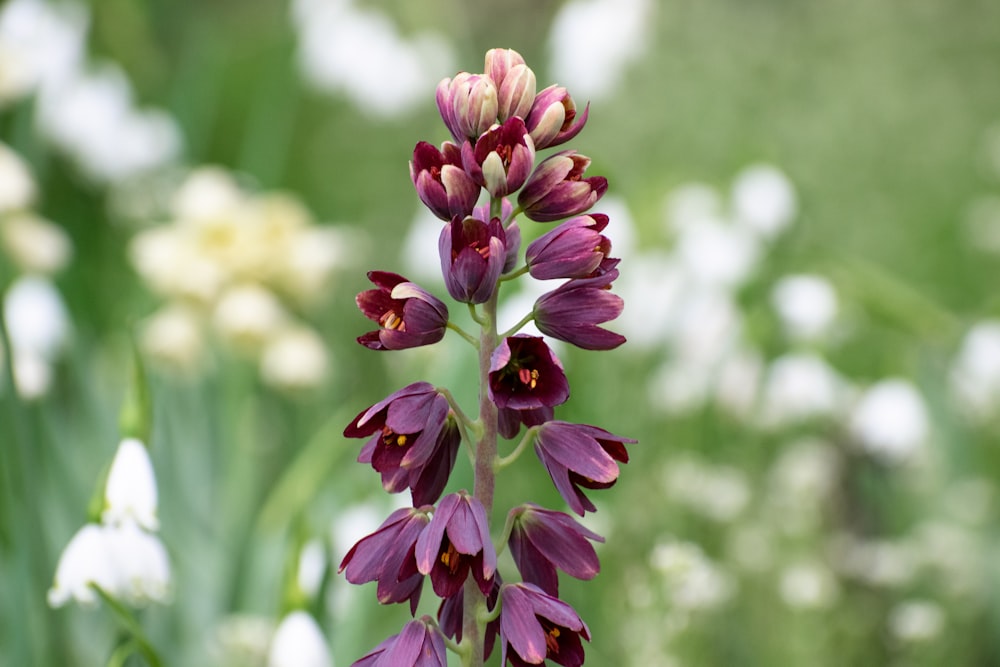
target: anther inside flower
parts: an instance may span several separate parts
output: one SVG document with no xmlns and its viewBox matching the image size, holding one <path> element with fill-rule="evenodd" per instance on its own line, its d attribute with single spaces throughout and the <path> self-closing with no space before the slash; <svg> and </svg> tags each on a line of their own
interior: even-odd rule
<svg viewBox="0 0 1000 667">
<path fill-rule="evenodd" d="M 381 326 L 379 330 L 366 333 L 358 338 L 359 343 L 373 350 L 398 350 L 436 343 L 442 339 L 447 328 L 448 310 L 445 304 L 425 290 L 394 272 L 372 271 L 367 275 L 377 288 L 361 292 L 356 298 L 357 305 L 367 317 Z"/>
<path fill-rule="evenodd" d="M 502 340 L 493 355 L 489 377 L 490 397 L 498 407 L 521 410 L 555 406 L 565 402 L 569 395 L 569 386 L 560 362 L 542 338 L 519 334 Z"/>
</svg>

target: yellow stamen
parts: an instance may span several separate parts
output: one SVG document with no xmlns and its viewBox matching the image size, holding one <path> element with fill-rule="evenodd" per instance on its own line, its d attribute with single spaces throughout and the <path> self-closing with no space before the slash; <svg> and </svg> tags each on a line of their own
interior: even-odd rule
<svg viewBox="0 0 1000 667">
<path fill-rule="evenodd" d="M 553 626 L 547 633 L 545 637 L 546 645 L 549 652 L 553 654 L 558 654 L 559 650 L 558 638 L 561 634 L 559 628 Z"/>
</svg>

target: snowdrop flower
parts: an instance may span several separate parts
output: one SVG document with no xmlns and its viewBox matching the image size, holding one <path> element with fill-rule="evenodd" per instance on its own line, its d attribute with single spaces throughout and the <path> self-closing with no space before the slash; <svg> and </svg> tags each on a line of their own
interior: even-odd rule
<svg viewBox="0 0 1000 667">
<path fill-rule="evenodd" d="M 119 524 L 129 521 L 133 521 L 143 528 L 152 531 L 158 530 L 159 524 L 157 517 L 157 486 L 152 465 L 145 445 L 137 439 L 127 438 L 120 443 L 109 472 L 105 490 L 105 507 L 102 514 L 102 522 L 106 524 Z"/>
<path fill-rule="evenodd" d="M 58 226 L 31 213 L 15 213 L 0 219 L 0 243 L 14 263 L 24 272 L 48 275 L 58 272 L 66 266 L 72 253 L 72 244 L 67 234 Z"/>
<path fill-rule="evenodd" d="M 284 617 L 273 637 L 267 663 L 268 667 L 332 667 L 332 661 L 326 641 L 321 630 L 313 617 L 304 611 L 293 611 Z"/>
<path fill-rule="evenodd" d="M 321 540 L 313 539 L 304 545 L 299 556 L 298 571 L 297 579 L 299 588 L 308 598 L 314 598 L 319 591 L 323 577 L 329 565 L 326 546 Z"/>
<path fill-rule="evenodd" d="M 52 588 L 48 591 L 48 601 L 51 607 L 60 607 L 73 598 L 82 605 L 96 605 L 97 595 L 90 584 L 95 584 L 106 591 L 114 590 L 117 586 L 118 576 L 114 569 L 110 556 L 110 545 L 107 536 L 107 528 L 97 524 L 89 523 L 82 527 L 71 539 L 60 556 Z"/>
<path fill-rule="evenodd" d="M 875 384 L 863 393 L 850 414 L 849 430 L 861 447 L 875 456 L 889 463 L 898 463 L 913 458 L 924 446 L 928 438 L 930 427 L 926 406 L 918 391 L 909 381 L 901 379 L 888 379 Z"/>
<path fill-rule="evenodd" d="M 4 301 L 4 314 L 14 351 L 34 353 L 47 360 L 52 360 L 69 337 L 69 318 L 61 296 L 52 283 L 43 278 L 35 276 L 21 276 L 7 290 Z"/>
<path fill-rule="evenodd" d="M 732 196 L 733 212 L 737 221 L 741 223 L 764 239 L 772 239 L 792 223 L 797 214 L 797 203 L 794 189 L 782 171 L 770 165 L 760 164 L 747 167 L 738 174 L 733 185 Z"/>
<path fill-rule="evenodd" d="M 849 394 L 849 388 L 843 379 L 821 358 L 809 353 L 791 353 L 778 358 L 770 364 L 762 392 L 760 416 L 760 425 L 771 428 L 820 417 L 833 417 L 843 410 Z"/>
<path fill-rule="evenodd" d="M 309 327 L 297 326 L 278 333 L 265 347 L 261 355 L 260 364 L 261 375 L 265 382 L 277 388 L 294 391 L 314 388 L 324 383 L 329 371 L 329 359 L 322 340 L 316 332 Z"/>
<path fill-rule="evenodd" d="M 801 274 L 787 276 L 778 281 L 771 293 L 771 302 L 780 319 L 786 333 L 792 340 L 818 340 L 828 334 L 837 314 L 838 307 L 836 293 L 830 283 L 820 276 Z"/>
<path fill-rule="evenodd" d="M 48 394 L 52 383 L 52 368 L 49 361 L 34 352 L 15 351 L 13 361 L 14 378 L 18 394 L 26 400 L 37 400 Z"/>
<path fill-rule="evenodd" d="M 205 355 L 203 335 L 199 317 L 190 307 L 180 304 L 173 304 L 160 309 L 147 319 L 142 327 L 140 342 L 142 348 L 149 355 L 150 359 L 162 366 L 185 373 L 193 372 L 199 368 Z"/>
<path fill-rule="evenodd" d="M 19 155 L 5 144 L 0 143 L 0 213 L 19 210 L 27 208 L 33 203 L 36 195 L 36 186 L 30 171 L 25 163 Z"/>
<path fill-rule="evenodd" d="M 945 626 L 945 616 L 941 606 L 934 602 L 925 600 L 907 600 L 897 605 L 891 610 L 888 623 L 890 631 L 895 638 L 903 642 L 913 643 L 931 640 L 939 636 Z"/>
<path fill-rule="evenodd" d="M 969 330 L 963 340 L 956 358 L 953 363 L 949 376 L 951 391 L 957 403 L 971 416 L 980 418 L 994 414 L 1000 409 L 1000 320 L 992 319 L 979 322 Z"/>
<path fill-rule="evenodd" d="M 245 614 L 235 614 L 224 617 L 213 630 L 209 646 L 209 652 L 212 659 L 222 667 L 264 667 L 275 628 L 275 621 L 270 617 Z"/>
<path fill-rule="evenodd" d="M 610 95 L 622 78 L 624 70 L 640 56 L 647 46 L 654 4 L 648 0 L 574 0 L 563 5 L 553 21 L 549 39 L 549 50 L 551 54 L 550 70 L 556 79 L 572 91 L 575 98 L 596 99 Z M 588 44 L 588 49 L 577 48 L 580 43 Z"/>
<path fill-rule="evenodd" d="M 781 597 L 785 604 L 794 609 L 820 609 L 827 608 L 835 601 L 839 590 L 834 576 L 826 566 L 818 562 L 805 561 L 793 564 L 785 568 L 780 575 L 779 582 L 779 590 Z"/>
<path fill-rule="evenodd" d="M 215 306 L 213 317 L 213 324 L 222 338 L 238 348 L 255 350 L 274 338 L 287 321 L 287 315 L 279 300 L 272 292 L 257 284 L 244 284 L 231 287 L 222 294 Z"/>
</svg>

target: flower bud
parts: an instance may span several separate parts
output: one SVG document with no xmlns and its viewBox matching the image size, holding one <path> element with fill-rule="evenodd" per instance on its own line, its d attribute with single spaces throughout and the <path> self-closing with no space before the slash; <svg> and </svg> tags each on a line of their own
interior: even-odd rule
<svg viewBox="0 0 1000 667">
<path fill-rule="evenodd" d="M 601 214 L 575 216 L 532 242 L 526 250 L 526 263 L 533 278 L 541 280 L 561 278 L 583 278 L 594 272 L 611 250 L 611 241 L 601 233 L 608 223 L 608 216 Z"/>
<path fill-rule="evenodd" d="M 497 87 L 489 76 L 460 72 L 452 79 L 448 78 L 441 81 L 437 87 L 436 96 L 437 105 L 442 118 L 455 140 L 460 143 L 468 139 L 475 140 L 496 122 L 498 110 L 498 94 Z"/>
<path fill-rule="evenodd" d="M 553 85 L 535 95 L 530 111 L 525 119 L 526 125 L 538 150 L 562 144 L 572 139 L 581 131 L 587 120 L 589 109 L 589 103 L 583 113 L 578 116 L 575 103 L 564 88 Z"/>
<path fill-rule="evenodd" d="M 486 302 L 492 296 L 507 259 L 506 235 L 499 218 L 494 218 L 488 223 L 469 216 L 464 219 L 456 217 L 442 231 L 439 241 L 439 249 L 443 275 L 450 295 L 459 302 L 474 304 Z"/>
<path fill-rule="evenodd" d="M 471 142 L 464 142 L 462 149 L 462 158 L 465 169 L 475 182 L 486 188 L 492 197 L 502 197 L 519 189 L 526 181 L 534 165 L 535 151 L 533 143 L 525 128 L 523 120 L 517 117 L 512 117 L 503 123 L 490 129 L 477 140 L 474 147 Z"/>
<path fill-rule="evenodd" d="M 566 150 L 555 154 L 540 163 L 528 180 L 518 197 L 518 203 L 528 218 L 540 222 L 550 222 L 582 213 L 591 207 L 607 190 L 607 179 L 603 177 L 582 178 L 583 174 L 591 162 L 590 158 L 579 154 L 573 150 Z"/>
<path fill-rule="evenodd" d="M 491 62 L 490 53 L 501 50 L 495 49 L 487 54 L 487 63 L 486 72 L 493 80 L 498 90 L 498 116 L 500 121 L 516 116 L 526 119 L 531 109 L 536 95 L 536 78 L 534 73 L 524 62 L 520 55 L 513 51 L 507 50 L 516 57 L 494 58 Z"/>
<path fill-rule="evenodd" d="M 480 193 L 480 188 L 465 171 L 462 164 L 461 149 L 454 143 L 444 142 L 440 150 L 428 143 L 421 141 L 415 147 L 412 160 L 409 165 L 411 179 L 421 200 L 435 215 L 443 220 L 448 221 L 455 216 L 467 216 L 472 212 Z"/>
<path fill-rule="evenodd" d="M 519 65 L 525 65 L 526 62 L 521 54 L 513 49 L 494 48 L 487 51 L 485 57 L 485 62 L 484 71 L 494 82 L 499 89 L 507 75 L 513 68 Z"/>
</svg>

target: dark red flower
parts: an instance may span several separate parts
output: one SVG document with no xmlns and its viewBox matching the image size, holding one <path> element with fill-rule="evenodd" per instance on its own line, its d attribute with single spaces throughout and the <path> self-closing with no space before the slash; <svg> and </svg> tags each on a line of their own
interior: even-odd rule
<svg viewBox="0 0 1000 667">
<path fill-rule="evenodd" d="M 579 488 L 598 489 L 608 488 L 616 482 L 619 474 L 618 462 L 628 463 L 628 454 L 624 444 L 638 441 L 617 436 L 597 427 L 554 420 L 540 426 L 535 438 L 535 450 L 560 494 L 573 510 L 582 516 L 587 511 L 596 511 L 595 507 Z"/>
<path fill-rule="evenodd" d="M 460 642 L 462 638 L 464 607 L 464 588 L 453 595 L 443 600 L 439 608 L 437 617 L 440 629 L 445 636 Z M 499 630 L 499 617 L 487 624 L 484 642 L 484 661 L 488 660 L 494 648 Z M 503 584 L 499 572 L 494 572 L 493 585 L 490 592 L 486 597 L 487 610 L 491 611 L 495 608 L 499 595 L 500 588 Z"/>
<path fill-rule="evenodd" d="M 609 220 L 607 215 L 593 214 L 571 218 L 537 239 L 527 247 L 525 259 L 532 277 L 542 280 L 565 278 L 580 278 L 588 276 L 596 270 L 610 251 L 611 241 L 601 233 L 607 225 Z"/>
<path fill-rule="evenodd" d="M 558 595 L 558 580 L 557 569 L 579 579 L 589 580 L 595 577 L 601 568 L 596 552 L 588 540 L 603 542 L 603 537 L 587 529 L 565 513 L 545 509 L 529 503 L 510 510 L 513 520 L 509 543 L 512 556 L 524 581 L 536 585 L 550 595 Z"/>
<path fill-rule="evenodd" d="M 517 436 L 522 424 L 529 427 L 543 424 L 553 418 L 555 410 L 551 407 L 546 406 L 539 408 L 519 410 L 508 408 L 498 408 L 498 432 L 503 438 L 511 439 Z"/>
<path fill-rule="evenodd" d="M 473 217 L 456 218 L 444 227 L 439 238 L 439 249 L 442 271 L 449 294 L 458 302 L 474 304 L 484 303 L 492 296 L 507 259 L 506 234 L 499 218 L 494 218 L 488 223 Z"/>
<path fill-rule="evenodd" d="M 418 571 L 430 577 L 434 591 L 441 598 L 450 597 L 460 591 L 470 571 L 484 595 L 489 593 L 496 568 L 496 555 L 489 533 L 489 525 L 484 508 L 479 500 L 463 491 L 448 495 L 441 499 L 429 525 L 421 534 L 416 543 L 416 558 Z"/>
<path fill-rule="evenodd" d="M 554 338 L 565 341 L 584 349 L 595 350 L 608 350 L 619 346 L 626 341 L 624 336 L 602 328 L 597 325 L 618 318 L 624 306 L 622 298 L 610 292 L 610 284 L 619 275 L 616 268 L 605 273 L 586 278 L 570 280 L 551 292 L 542 295 L 534 305 L 534 321 L 539 331 Z"/>
<path fill-rule="evenodd" d="M 448 222 L 455 216 L 465 217 L 471 213 L 478 199 L 481 189 L 463 169 L 460 146 L 450 142 L 444 142 L 440 150 L 431 144 L 421 141 L 415 147 L 412 160 L 409 165 L 411 179 L 422 202 L 438 217 Z"/>
<path fill-rule="evenodd" d="M 442 492 L 453 467 L 461 440 L 460 433 L 446 398 L 428 383 L 418 382 L 407 386 L 359 414 L 344 431 L 344 436 L 357 438 L 372 436 L 362 449 L 358 461 L 372 465 L 381 475 L 384 488 L 391 493 L 397 493 L 407 488 L 411 490 L 414 505 L 419 506 L 435 502 Z"/>
<path fill-rule="evenodd" d="M 582 114 L 577 114 L 575 103 L 563 87 L 552 85 L 537 93 L 533 101 L 531 109 L 526 119 L 526 126 L 538 150 L 562 144 L 576 136 L 584 128 L 589 112 L 589 103 Z"/>
<path fill-rule="evenodd" d="M 572 607 L 529 583 L 503 585 L 501 592 L 500 634 L 502 651 L 501 664 L 506 664 L 508 659 L 513 667 L 527 667 L 531 665 L 540 665 L 548 659 L 564 667 L 578 667 L 584 663 L 584 652 L 581 639 L 591 640 L 589 630 Z"/>
<path fill-rule="evenodd" d="M 399 350 L 436 343 L 444 337 L 449 316 L 447 305 L 414 283 L 395 273 L 380 271 L 371 271 L 366 275 L 378 288 L 358 293 L 356 303 L 366 317 L 378 323 L 381 328 L 358 337 L 358 342 L 372 350 Z"/>
<path fill-rule="evenodd" d="M 534 165 L 535 155 L 534 145 L 521 118 L 514 116 L 483 133 L 474 144 L 467 140 L 462 146 L 462 159 L 465 170 L 477 184 L 485 188 L 493 198 L 503 196 L 516 191 L 524 185 Z"/>
<path fill-rule="evenodd" d="M 555 154 L 540 163 L 531 175 L 518 196 L 518 203 L 528 218 L 540 222 L 550 222 L 579 214 L 587 210 L 602 197 L 607 188 L 607 179 L 603 177 L 582 177 L 591 162 L 590 158 L 579 154 L 572 149 Z"/>
<path fill-rule="evenodd" d="M 374 649 L 360 659 L 352 663 L 352 667 L 447 667 L 447 654 L 443 638 L 434 626 L 433 620 L 428 615 L 419 619 L 415 619 L 407 623 L 399 634 L 390 637 L 382 642 Z"/>
<path fill-rule="evenodd" d="M 522 410 L 556 406 L 565 402 L 569 396 L 569 385 L 560 362 L 541 337 L 518 334 L 506 338 L 499 344 L 493 354 L 489 376 L 489 396 L 498 407 Z"/>
</svg>

